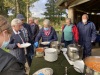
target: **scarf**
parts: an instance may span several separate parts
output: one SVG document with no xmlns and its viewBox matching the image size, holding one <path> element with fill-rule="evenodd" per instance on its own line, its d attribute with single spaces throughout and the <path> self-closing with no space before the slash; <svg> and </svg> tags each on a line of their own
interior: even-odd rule
<svg viewBox="0 0 100 75">
<path fill-rule="evenodd" d="M 47 36 L 49 36 L 51 32 L 51 26 L 48 30 L 44 30 L 44 34 Z"/>
</svg>

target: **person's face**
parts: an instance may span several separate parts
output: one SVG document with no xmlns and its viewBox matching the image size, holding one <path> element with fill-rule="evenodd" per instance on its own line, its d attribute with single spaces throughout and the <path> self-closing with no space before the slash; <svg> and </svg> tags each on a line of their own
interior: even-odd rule
<svg viewBox="0 0 100 75">
<path fill-rule="evenodd" d="M 82 18 L 82 22 L 85 23 L 87 22 L 88 18 L 86 15 L 83 15 Z"/>
<path fill-rule="evenodd" d="M 38 24 L 38 20 L 33 21 L 36 23 L 34 24 Z"/>
<path fill-rule="evenodd" d="M 31 18 L 30 17 L 28 21 L 30 23 L 28 24 L 33 24 L 34 22 L 35 21 Z"/>
<path fill-rule="evenodd" d="M 1 32 L 0 35 L 0 47 L 1 47 L 4 41 L 8 41 L 10 38 L 11 33 L 10 35 L 7 31 L 8 30 L 5 30 Z"/>
<path fill-rule="evenodd" d="M 44 27 L 47 28 L 50 26 L 48 24 L 44 24 Z"/>
<path fill-rule="evenodd" d="M 24 22 L 24 19 L 21 20 L 23 25 Z"/>
<path fill-rule="evenodd" d="M 19 31 L 21 29 L 22 25 L 20 22 L 19 24 L 13 27 L 15 31 Z"/>
<path fill-rule="evenodd" d="M 70 20 L 66 20 L 66 24 L 69 25 L 71 24 L 71 21 Z"/>
</svg>

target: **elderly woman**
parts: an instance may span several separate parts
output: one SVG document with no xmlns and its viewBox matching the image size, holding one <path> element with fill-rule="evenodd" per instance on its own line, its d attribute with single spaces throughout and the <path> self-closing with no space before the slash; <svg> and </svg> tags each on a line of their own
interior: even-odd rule
<svg viewBox="0 0 100 75">
<path fill-rule="evenodd" d="M 18 59 L 18 61 L 24 64 L 25 64 L 25 55 L 24 50 L 25 49 L 21 48 L 21 44 L 25 42 L 25 40 L 22 32 L 20 31 L 22 23 L 21 20 L 17 19 L 13 19 L 11 23 L 11 24 L 13 31 L 12 35 L 11 36 L 9 44 L 7 46 L 8 49 L 10 49 L 10 53 Z"/>
<path fill-rule="evenodd" d="M 61 42 L 65 44 L 65 48 L 66 47 L 70 44 L 78 42 L 79 37 L 78 34 L 78 30 L 76 26 L 71 23 L 71 19 L 69 18 L 66 19 L 66 23 L 63 27 L 62 34 Z"/>
<path fill-rule="evenodd" d="M 50 20 L 46 19 L 43 21 L 44 26 L 39 32 L 35 40 L 35 44 L 34 42 L 35 47 L 38 47 L 39 43 L 38 43 L 41 38 L 42 38 L 42 42 L 44 42 L 49 41 L 47 42 L 57 41 L 58 40 L 56 32 L 54 28 L 50 26 Z"/>
<path fill-rule="evenodd" d="M 9 45 L 10 39 L 9 41 L 11 33 L 12 32 L 10 24 L 8 22 L 5 17 L 4 17 L 0 15 L 0 75 L 25 75 L 24 69 L 22 64 L 18 62 L 18 60 L 12 55 L 8 53 L 3 50 L 6 46 L 7 48 L 8 43 Z"/>
</svg>

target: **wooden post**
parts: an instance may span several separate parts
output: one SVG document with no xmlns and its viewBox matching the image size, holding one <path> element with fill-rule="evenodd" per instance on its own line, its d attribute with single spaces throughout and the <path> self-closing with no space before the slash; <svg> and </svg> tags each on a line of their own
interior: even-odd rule
<svg viewBox="0 0 100 75">
<path fill-rule="evenodd" d="M 26 0 L 26 12 L 27 22 L 28 24 L 29 12 L 29 8 L 30 4 L 29 0 Z"/>
<path fill-rule="evenodd" d="M 19 5 L 18 0 L 16 0 L 16 14 L 19 14 Z"/>
<path fill-rule="evenodd" d="M 68 8 L 68 18 L 71 18 L 71 22 L 74 23 L 74 8 Z"/>
</svg>

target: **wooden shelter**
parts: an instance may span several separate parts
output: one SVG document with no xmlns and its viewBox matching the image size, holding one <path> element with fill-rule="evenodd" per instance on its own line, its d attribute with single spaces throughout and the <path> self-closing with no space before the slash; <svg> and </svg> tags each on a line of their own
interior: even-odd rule
<svg viewBox="0 0 100 75">
<path fill-rule="evenodd" d="M 100 0 L 55 0 L 57 1 L 56 6 L 61 9 L 68 9 L 68 17 L 71 18 L 73 23 L 77 23 L 82 20 L 81 19 L 82 14 L 86 13 L 87 14 L 89 15 L 89 20 L 94 22 L 97 28 L 97 30 L 100 26 Z"/>
</svg>

